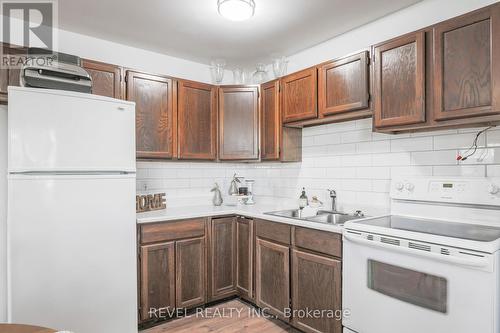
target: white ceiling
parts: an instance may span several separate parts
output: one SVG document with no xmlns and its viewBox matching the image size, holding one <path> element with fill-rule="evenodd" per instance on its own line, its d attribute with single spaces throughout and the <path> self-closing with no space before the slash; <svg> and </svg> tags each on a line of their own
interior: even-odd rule
<svg viewBox="0 0 500 333">
<path fill-rule="evenodd" d="M 165 54 L 208 64 L 214 58 L 225 58 L 229 67 L 253 67 L 258 61 L 269 62 L 272 56 L 279 55 L 288 56 L 393 12 L 420 1 L 414 0 L 256 0 L 255 16 L 249 20 L 242 22 L 227 21 L 217 13 L 217 0 L 59 0 L 59 26 L 63 29 Z"/>
</svg>

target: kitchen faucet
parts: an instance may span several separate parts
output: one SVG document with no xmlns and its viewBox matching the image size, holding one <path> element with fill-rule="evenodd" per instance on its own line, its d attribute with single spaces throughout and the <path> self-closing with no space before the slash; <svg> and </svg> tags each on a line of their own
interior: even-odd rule
<svg viewBox="0 0 500 333">
<path fill-rule="evenodd" d="M 335 190 L 331 190 L 329 189 L 326 191 L 329 191 L 330 197 L 332 200 L 332 204 L 331 208 L 332 212 L 337 212 L 337 194 Z"/>
</svg>

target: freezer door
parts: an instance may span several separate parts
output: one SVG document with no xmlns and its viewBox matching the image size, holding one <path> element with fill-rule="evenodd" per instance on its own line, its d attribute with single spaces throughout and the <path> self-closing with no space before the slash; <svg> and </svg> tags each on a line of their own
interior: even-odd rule
<svg viewBox="0 0 500 333">
<path fill-rule="evenodd" d="M 77 177 L 61 176 L 54 177 L 44 176 L 34 177 L 12 175 L 9 179 L 8 219 L 9 259 L 10 321 L 81 333 L 137 333 L 137 287 L 135 197 L 135 177 L 103 176 L 99 177 L 81 176 Z"/>
<path fill-rule="evenodd" d="M 64 91 L 15 87 L 9 87 L 8 121 L 9 143 L 9 172 L 92 171 L 135 171 L 135 103 L 87 94 Z"/>
</svg>

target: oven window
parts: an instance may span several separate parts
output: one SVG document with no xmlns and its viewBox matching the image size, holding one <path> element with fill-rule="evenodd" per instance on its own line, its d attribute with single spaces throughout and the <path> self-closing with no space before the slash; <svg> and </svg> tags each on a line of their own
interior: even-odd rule
<svg viewBox="0 0 500 333">
<path fill-rule="evenodd" d="M 444 278 L 380 262 L 373 260 L 368 260 L 368 288 L 376 291 L 388 296 L 422 307 L 443 313 L 447 313 L 447 280 Z"/>
</svg>

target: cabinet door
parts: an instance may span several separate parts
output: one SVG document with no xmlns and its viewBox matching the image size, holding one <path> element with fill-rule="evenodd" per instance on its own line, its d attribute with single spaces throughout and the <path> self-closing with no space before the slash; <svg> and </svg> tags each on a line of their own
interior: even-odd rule
<svg viewBox="0 0 500 333">
<path fill-rule="evenodd" d="M 425 122 L 425 32 L 416 32 L 374 47 L 374 123 L 376 127 L 397 126 L 421 123 Z"/>
<path fill-rule="evenodd" d="M 261 156 L 261 160 L 279 160 L 280 156 L 280 145 L 281 123 L 280 112 L 279 89 L 279 80 L 275 80 L 261 85 L 262 94 L 261 103 L 262 117 L 261 128 L 262 126 Z"/>
<path fill-rule="evenodd" d="M 20 86 L 20 68 L 9 68 L 1 63 L 0 68 L 0 104 L 6 104 L 8 100 L 8 86 Z M 18 56 L 22 56 L 26 54 L 26 48 L 22 47 L 14 47 L 7 44 L 2 44 L 2 49 L 3 55 L 10 55 L 14 57 Z M 17 58 L 12 62 L 17 63 Z"/>
<path fill-rule="evenodd" d="M 122 68 L 118 66 L 90 60 L 84 59 L 82 61 L 82 66 L 90 75 L 92 79 L 92 94 L 116 98 L 121 98 L 122 85 L 121 84 Z"/>
<path fill-rule="evenodd" d="M 216 87 L 208 84 L 180 80 L 178 84 L 178 131 L 179 159 L 200 159 L 212 160 L 216 159 L 217 108 L 216 103 Z"/>
<path fill-rule="evenodd" d="M 259 307 L 266 308 L 273 314 L 284 320 L 290 320 L 286 316 L 285 312 L 290 308 L 290 294 L 289 251 L 289 247 L 257 238 L 256 243 L 256 302 Z"/>
<path fill-rule="evenodd" d="M 317 68 L 311 68 L 283 77 L 281 80 L 281 89 L 283 120 L 284 123 L 309 119 L 313 118 L 317 118 Z"/>
<path fill-rule="evenodd" d="M 176 243 L 176 304 L 177 308 L 191 308 L 206 303 L 206 288 L 205 251 L 205 237 L 196 238 L 178 241 Z"/>
<path fill-rule="evenodd" d="M 236 285 L 239 295 L 244 298 L 251 300 L 254 298 L 253 291 L 253 261 L 254 255 L 253 220 L 248 218 L 238 217 L 236 221 L 237 254 Z"/>
<path fill-rule="evenodd" d="M 236 226 L 234 217 L 229 217 L 225 218 L 211 219 L 210 236 L 210 300 L 218 299 L 229 296 L 234 295 L 236 291 Z"/>
<path fill-rule="evenodd" d="M 494 6 L 478 12 L 453 19 L 437 25 L 434 29 L 434 46 L 435 50 L 434 61 L 434 116 L 436 120 L 444 120 L 478 116 L 484 116 L 500 113 L 500 6 Z"/>
<path fill-rule="evenodd" d="M 250 160 L 259 158 L 259 117 L 258 96 L 259 88 L 254 86 L 241 87 L 219 87 L 219 158 L 222 160 Z"/>
<path fill-rule="evenodd" d="M 319 68 L 318 87 L 318 95 L 319 111 L 320 117 L 324 117 L 345 112 L 368 108 L 369 93 L 368 88 L 368 52 L 363 52 L 358 54 L 333 61 L 323 65 Z"/>
<path fill-rule="evenodd" d="M 174 141 L 175 135 L 174 130 L 176 126 L 176 118 L 174 114 L 173 97 L 173 82 L 170 78 L 128 71 L 126 80 L 127 88 L 127 100 L 136 102 L 136 136 L 137 158 L 170 158 L 174 157 Z"/>
<path fill-rule="evenodd" d="M 315 310 L 326 311 L 339 311 L 342 309 L 341 296 L 341 261 L 296 250 L 292 250 L 292 306 L 294 310 L 315 311 Z M 325 314 L 317 318 L 302 317 L 292 317 L 293 325 L 306 332 L 319 333 L 342 333 L 342 322 Z"/>
<path fill-rule="evenodd" d="M 140 320 L 144 321 L 158 319 L 154 317 L 155 310 L 164 309 L 172 310 L 175 306 L 175 269 L 174 242 L 161 243 L 163 244 L 140 246 Z"/>
</svg>

